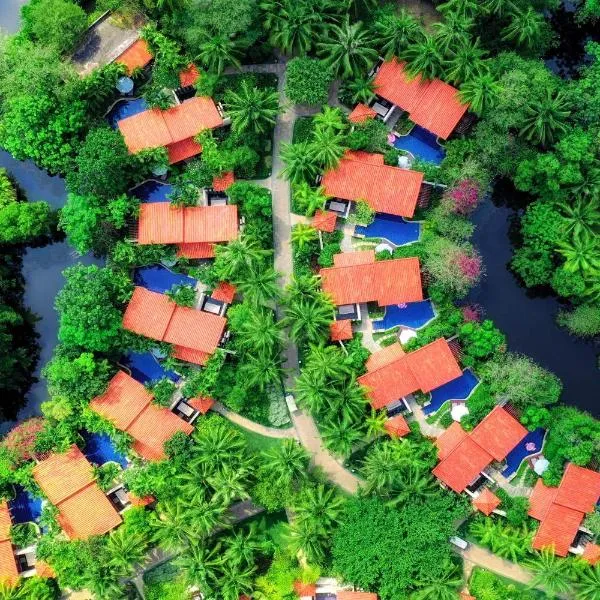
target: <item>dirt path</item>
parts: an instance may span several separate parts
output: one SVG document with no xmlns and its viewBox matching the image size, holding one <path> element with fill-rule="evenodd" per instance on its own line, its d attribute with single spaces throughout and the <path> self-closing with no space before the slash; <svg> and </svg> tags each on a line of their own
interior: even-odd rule
<svg viewBox="0 0 600 600">
<path fill-rule="evenodd" d="M 244 417 L 237 413 L 231 411 L 219 402 L 215 402 L 211 410 L 227 418 L 228 420 L 245 429 L 264 436 L 272 438 L 292 438 L 296 437 L 296 433 L 293 427 L 282 429 L 273 428 L 262 425 Z"/>
</svg>

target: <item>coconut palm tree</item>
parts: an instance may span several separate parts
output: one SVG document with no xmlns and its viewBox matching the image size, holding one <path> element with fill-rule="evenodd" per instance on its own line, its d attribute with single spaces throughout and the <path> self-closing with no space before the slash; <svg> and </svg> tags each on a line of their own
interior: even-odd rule
<svg viewBox="0 0 600 600">
<path fill-rule="evenodd" d="M 526 108 L 527 116 L 519 133 L 528 140 L 544 146 L 553 142 L 557 133 L 563 133 L 567 130 L 566 120 L 570 113 L 569 106 L 566 97 L 563 92 L 559 92 L 553 95 L 552 91 L 548 89 L 545 97 L 541 100 L 532 101 Z"/>
<path fill-rule="evenodd" d="M 579 582 L 575 586 L 575 596 L 576 600 L 600 600 L 600 565 L 597 564 L 596 566 L 587 568 L 581 573 Z"/>
<path fill-rule="evenodd" d="M 141 533 L 133 532 L 128 531 L 125 527 L 121 527 L 112 532 L 108 537 L 106 548 L 110 557 L 109 564 L 123 574 L 131 572 L 135 566 L 143 560 L 148 546 L 147 541 Z"/>
<path fill-rule="evenodd" d="M 159 504 L 158 511 L 152 514 L 152 522 L 156 542 L 167 552 L 179 551 L 193 543 L 200 538 L 199 531 L 195 523 L 191 522 L 189 508 L 180 501 L 175 500 L 167 502 L 162 502 Z"/>
<path fill-rule="evenodd" d="M 250 497 L 247 491 L 247 487 L 249 475 L 249 471 L 244 468 L 238 468 L 230 466 L 226 466 L 208 479 L 208 482 L 214 491 L 213 501 L 220 503 L 224 506 L 228 506 L 235 500 L 245 500 Z"/>
<path fill-rule="evenodd" d="M 340 496 L 334 488 L 321 484 L 311 487 L 306 487 L 301 496 L 299 504 L 294 507 L 295 518 L 299 521 L 305 520 L 318 522 L 326 531 L 332 528 L 338 521 L 345 500 Z"/>
<path fill-rule="evenodd" d="M 356 381 L 356 375 L 344 379 L 337 390 L 340 393 L 334 397 L 334 402 L 337 398 L 340 402 L 335 407 L 341 416 L 345 417 L 354 422 L 361 420 L 364 414 L 367 401 L 365 395 L 363 388 Z"/>
<path fill-rule="evenodd" d="M 358 77 L 345 82 L 343 86 L 343 90 L 345 94 L 350 96 L 352 104 L 362 103 L 365 104 L 369 104 L 371 100 L 375 97 L 375 85 L 373 79 L 366 77 Z"/>
<path fill-rule="evenodd" d="M 513 562 L 517 562 L 528 554 L 529 549 L 531 545 L 533 534 L 525 527 L 521 530 L 516 530 L 511 527 L 501 527 L 498 530 L 499 534 L 495 536 L 492 545 L 493 551 L 500 556 L 508 559 Z"/>
<path fill-rule="evenodd" d="M 307 369 L 303 369 L 300 375 L 296 380 L 296 384 L 295 391 L 300 405 L 307 408 L 311 413 L 316 414 L 323 412 L 324 408 L 329 405 L 329 397 L 332 392 L 330 383 L 316 372 Z"/>
<path fill-rule="evenodd" d="M 539 552 L 534 559 L 529 560 L 526 564 L 533 571 L 534 575 L 529 587 L 542 587 L 548 592 L 553 595 L 561 594 L 569 592 L 572 588 L 574 584 L 573 577 L 573 573 L 569 562 L 560 557 L 556 556 L 552 547 L 546 547 Z"/>
<path fill-rule="evenodd" d="M 247 236 L 242 235 L 240 238 L 231 241 L 225 245 L 216 245 L 215 252 L 216 257 L 214 265 L 215 272 L 221 280 L 230 281 L 240 281 L 250 270 L 257 269 L 263 264 L 264 259 L 272 254 L 272 250 L 267 250 L 262 248 L 257 241 Z"/>
<path fill-rule="evenodd" d="M 541 38 L 546 30 L 546 25 L 544 16 L 539 12 L 530 6 L 525 9 L 517 9 L 511 13 L 511 21 L 502 31 L 502 39 L 506 41 L 511 41 L 524 48 L 529 49 L 534 49 L 539 46 Z"/>
<path fill-rule="evenodd" d="M 175 559 L 173 563 L 183 574 L 187 584 L 191 586 L 198 586 L 205 597 L 209 597 L 213 594 L 218 582 L 219 574 L 219 569 L 224 562 L 221 553 L 221 549 L 219 544 L 212 547 L 194 543 L 189 546 L 180 554 Z"/>
<path fill-rule="evenodd" d="M 434 23 L 434 36 L 438 49 L 447 57 L 457 46 L 470 43 L 470 29 L 474 26 L 474 21 L 471 17 L 467 17 L 456 13 L 449 13 L 442 22 Z"/>
<path fill-rule="evenodd" d="M 499 537 L 499 532 L 501 529 L 501 524 L 490 518 L 486 518 L 484 519 L 478 519 L 471 524 L 469 528 L 470 533 L 476 537 L 484 546 L 491 546 L 494 541 Z"/>
<path fill-rule="evenodd" d="M 583 274 L 597 275 L 600 271 L 600 263 L 599 244 L 598 239 L 587 233 L 583 233 L 568 242 L 559 242 L 558 253 L 565 257 L 564 270 L 572 273 L 579 272 Z"/>
<path fill-rule="evenodd" d="M 392 443 L 383 443 L 376 446 L 367 454 L 362 467 L 362 473 L 365 478 L 367 484 L 366 488 L 368 492 L 386 496 L 396 485 L 404 465 L 399 463 Z"/>
<path fill-rule="evenodd" d="M 403 52 L 401 56 L 407 63 L 406 71 L 412 78 L 420 75 L 425 79 L 432 79 L 441 75 L 442 73 L 443 56 L 434 37 L 426 36 L 422 42 L 412 45 Z"/>
<path fill-rule="evenodd" d="M 213 498 L 209 501 L 202 502 L 189 506 L 188 511 L 189 520 L 193 520 L 194 528 L 198 535 L 195 541 L 209 536 L 217 530 L 228 526 L 227 509 L 227 505 L 219 503 L 218 499 Z"/>
<path fill-rule="evenodd" d="M 282 144 L 281 154 L 281 158 L 285 165 L 285 167 L 282 172 L 283 177 L 293 184 L 300 184 L 303 182 L 314 182 L 316 176 L 319 171 L 318 167 L 313 155 L 313 150 L 311 146 L 308 142 L 299 142 L 292 144 Z"/>
<path fill-rule="evenodd" d="M 266 353 L 258 355 L 251 354 L 247 356 L 241 370 L 242 375 L 245 377 L 245 381 L 249 386 L 258 388 L 262 393 L 270 386 L 281 380 L 282 373 L 281 368 L 282 359 L 278 351 L 274 351 L 270 354 Z"/>
<path fill-rule="evenodd" d="M 461 101 L 470 105 L 470 109 L 475 113 L 480 116 L 494 108 L 497 103 L 502 88 L 490 73 L 484 72 L 473 76 L 473 78 L 463 83 L 459 92 L 459 97 Z"/>
<path fill-rule="evenodd" d="M 238 600 L 240 596 L 251 593 L 253 581 L 253 577 L 256 570 L 256 566 L 248 566 L 242 567 L 241 565 L 226 562 L 221 565 L 218 580 L 220 594 L 224 600 Z"/>
<path fill-rule="evenodd" d="M 226 67 L 230 66 L 241 67 L 240 59 L 242 52 L 236 41 L 224 35 L 216 35 L 206 32 L 203 37 L 199 45 L 198 60 L 211 72 L 221 74 Z"/>
<path fill-rule="evenodd" d="M 293 186 L 292 192 L 295 206 L 296 209 L 301 211 L 308 217 L 313 216 L 317 209 L 321 209 L 323 208 L 328 197 L 322 187 L 316 188 L 311 187 L 305 180 L 298 185 Z"/>
<path fill-rule="evenodd" d="M 234 530 L 225 540 L 226 549 L 223 555 L 226 560 L 236 564 L 241 564 L 247 566 L 256 564 L 256 557 L 263 554 L 268 551 L 269 544 L 263 536 L 259 535 L 257 522 L 253 520 L 248 527 L 242 530 Z"/>
<path fill-rule="evenodd" d="M 306 478 L 309 456 L 306 450 L 294 439 L 285 439 L 282 444 L 278 445 L 263 453 L 263 465 L 266 471 L 270 473 L 279 485 L 289 485 L 295 482 L 302 481 Z"/>
<path fill-rule="evenodd" d="M 582 235 L 597 235 L 600 224 L 600 202 L 596 200 L 585 200 L 581 198 L 577 198 L 572 203 L 564 202 L 557 203 L 565 228 L 565 233 L 577 238 Z"/>
<path fill-rule="evenodd" d="M 344 120 L 344 115 L 340 109 L 336 107 L 324 106 L 321 112 L 317 113 L 313 118 L 313 123 L 316 129 L 324 130 L 334 132 L 341 132 L 345 130 L 347 126 Z"/>
<path fill-rule="evenodd" d="M 423 40 L 423 31 L 421 26 L 415 18 L 406 9 L 402 8 L 395 14 L 385 14 L 376 20 L 374 27 L 380 53 L 388 60 L 400 55 L 406 48 L 413 44 L 418 43 Z"/>
<path fill-rule="evenodd" d="M 516 11 L 516 6 L 512 0 L 483 0 L 482 6 L 487 13 L 495 15 L 499 17 L 503 16 L 508 13 Z"/>
<path fill-rule="evenodd" d="M 473 17 L 477 15 L 481 12 L 481 7 L 478 0 L 447 0 L 447 1 L 437 6 L 437 10 L 441 12 L 445 17 L 452 14 L 469 17 Z"/>
<path fill-rule="evenodd" d="M 280 293 L 278 282 L 280 274 L 271 267 L 261 268 L 251 267 L 243 278 L 236 281 L 237 288 L 248 302 L 255 307 L 265 306 L 279 297 Z"/>
<path fill-rule="evenodd" d="M 325 169 L 331 169 L 337 167 L 347 149 L 344 136 L 332 130 L 318 127 L 314 132 L 310 147 L 314 161 Z"/>
<path fill-rule="evenodd" d="M 450 53 L 450 57 L 447 62 L 447 78 L 455 84 L 472 80 L 479 76 L 487 70 L 487 66 L 483 59 L 486 53 L 479 45 L 479 38 L 473 42 L 468 41 L 458 45 Z"/>
<path fill-rule="evenodd" d="M 312 242 L 318 239 L 318 231 L 309 224 L 299 223 L 292 227 L 291 238 L 292 243 L 301 249 Z"/>
<path fill-rule="evenodd" d="M 243 323 L 240 331 L 241 335 L 238 339 L 239 346 L 251 354 L 270 354 L 280 347 L 283 340 L 281 330 L 271 311 L 256 310 L 251 312 L 248 320 Z"/>
<path fill-rule="evenodd" d="M 341 25 L 331 25 L 326 34 L 318 44 L 319 52 L 323 59 L 324 64 L 330 68 L 334 76 L 349 78 L 369 70 L 373 63 L 377 60 L 378 54 L 374 48 L 371 36 L 360 21 L 351 24 L 347 16 Z"/>
<path fill-rule="evenodd" d="M 337 380 L 346 375 L 350 375 L 351 371 L 350 367 L 344 362 L 345 356 L 338 346 L 318 344 L 320 345 L 311 345 L 309 353 L 307 357 L 305 369 L 317 375 L 320 379 L 327 380 Z"/>
<path fill-rule="evenodd" d="M 328 538 L 328 534 L 324 528 L 315 520 L 305 520 L 295 521 L 290 525 L 287 536 L 287 540 L 290 553 L 294 554 L 301 553 L 309 562 L 317 564 L 322 564 L 325 556 L 325 549 Z"/>
<path fill-rule="evenodd" d="M 237 432 L 221 424 L 202 431 L 198 430 L 194 434 L 195 447 L 196 452 L 190 466 L 190 470 L 200 470 L 204 466 L 209 466 L 211 474 L 222 469 L 226 465 L 234 464 L 242 466 L 245 460 L 245 443 L 241 435 Z"/>
<path fill-rule="evenodd" d="M 288 302 L 284 309 L 285 313 L 285 317 L 282 321 L 283 325 L 290 328 L 290 337 L 297 343 L 304 342 L 317 344 L 325 339 L 328 334 L 330 324 L 333 317 L 333 306 L 323 293 L 312 298 L 302 298 L 293 302 Z"/>
<path fill-rule="evenodd" d="M 275 124 L 279 110 L 279 100 L 277 91 L 250 86 L 249 81 L 242 81 L 239 93 L 229 89 L 225 96 L 225 108 L 227 113 L 231 118 L 233 130 L 238 133 L 249 131 L 259 134 L 266 132 Z"/>
<path fill-rule="evenodd" d="M 286 294 L 285 303 L 290 305 L 302 299 L 315 299 L 321 294 L 320 287 L 320 279 L 316 276 L 301 276 L 297 277 L 294 277 L 286 289 Z"/>
<path fill-rule="evenodd" d="M 460 568 L 449 561 L 443 566 L 442 575 L 436 574 L 416 582 L 416 585 L 419 589 L 410 596 L 410 600 L 456 600 L 458 592 L 464 583 Z"/>
<path fill-rule="evenodd" d="M 351 454 L 353 447 L 362 437 L 355 424 L 348 418 L 344 416 L 341 420 L 331 421 L 324 425 L 322 431 L 323 435 L 323 439 L 327 447 L 339 456 L 347 457 Z"/>
<path fill-rule="evenodd" d="M 371 409 L 370 415 L 366 417 L 365 422 L 367 433 L 367 439 L 374 439 L 380 436 L 385 430 L 384 426 L 388 418 L 386 412 L 379 412 L 373 409 Z"/>
</svg>

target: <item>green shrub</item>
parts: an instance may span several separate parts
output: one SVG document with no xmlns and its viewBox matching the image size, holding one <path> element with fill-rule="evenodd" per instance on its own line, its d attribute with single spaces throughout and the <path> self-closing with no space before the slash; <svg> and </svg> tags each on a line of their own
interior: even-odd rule
<svg viewBox="0 0 600 600">
<path fill-rule="evenodd" d="M 285 92 L 287 97 L 293 102 L 297 104 L 309 104 L 314 105 L 327 103 L 329 88 L 332 78 L 328 68 L 319 60 L 306 57 L 297 57 L 288 62 L 286 69 L 286 79 Z"/>
<path fill-rule="evenodd" d="M 176 388 L 175 384 L 169 378 L 164 378 L 153 384 L 150 389 L 154 397 L 153 402 L 159 406 L 168 407 L 172 404 L 172 398 Z"/>
<path fill-rule="evenodd" d="M 558 324 L 565 327 L 574 335 L 584 337 L 591 337 L 600 334 L 600 305 L 581 305 L 570 311 L 562 311 L 558 313 L 557 320 Z"/>
<path fill-rule="evenodd" d="M 197 294 L 195 288 L 190 285 L 182 284 L 174 285 L 172 289 L 166 292 L 166 295 L 179 306 L 188 307 L 195 307 L 197 300 Z"/>
<path fill-rule="evenodd" d="M 10 537 L 14 546 L 19 549 L 27 547 L 35 543 L 38 536 L 38 531 L 36 527 L 33 523 L 22 523 L 11 526 Z"/>
<path fill-rule="evenodd" d="M 115 479 L 119 476 L 122 471 L 121 467 L 117 463 L 111 462 L 107 462 L 100 466 L 94 468 L 94 474 L 100 488 L 105 492 L 111 489 L 114 485 Z"/>
<path fill-rule="evenodd" d="M 358 224 L 366 226 L 372 224 L 375 218 L 375 211 L 366 201 L 358 200 L 355 205 L 354 219 Z"/>
<path fill-rule="evenodd" d="M 294 122 L 293 137 L 293 143 L 297 143 L 310 141 L 312 137 L 315 127 L 313 117 L 308 116 L 306 117 L 300 117 Z"/>
</svg>

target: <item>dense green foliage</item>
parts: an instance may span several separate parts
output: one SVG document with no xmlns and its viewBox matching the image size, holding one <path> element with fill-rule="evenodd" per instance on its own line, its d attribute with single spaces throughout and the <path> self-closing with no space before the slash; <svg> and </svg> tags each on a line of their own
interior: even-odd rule
<svg viewBox="0 0 600 600">
<path fill-rule="evenodd" d="M 302 58 L 298 57 L 291 60 L 286 67 L 286 83 L 285 92 L 287 97 L 293 102 L 297 104 L 309 104 L 313 105 L 324 104 L 327 102 L 329 89 L 331 78 L 327 70 L 321 61 L 309 58 Z"/>
</svg>

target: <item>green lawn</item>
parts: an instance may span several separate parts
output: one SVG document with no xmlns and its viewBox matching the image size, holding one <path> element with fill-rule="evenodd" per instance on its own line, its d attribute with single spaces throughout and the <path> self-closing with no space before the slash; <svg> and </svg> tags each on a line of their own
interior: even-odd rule
<svg viewBox="0 0 600 600">
<path fill-rule="evenodd" d="M 470 591 L 473 595 L 479 593 L 478 597 L 483 598 L 486 592 L 489 593 L 489 598 L 510 598 L 526 600 L 548 600 L 555 596 L 549 596 L 541 590 L 535 589 L 530 589 L 527 585 L 496 574 L 479 567 L 476 567 L 473 571 L 469 581 Z"/>
<path fill-rule="evenodd" d="M 235 425 L 233 426 L 245 437 L 249 449 L 254 452 L 258 452 L 271 449 L 282 444 L 283 440 L 284 439 L 267 437 Z"/>
</svg>

